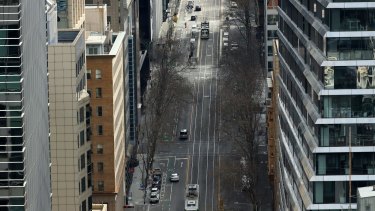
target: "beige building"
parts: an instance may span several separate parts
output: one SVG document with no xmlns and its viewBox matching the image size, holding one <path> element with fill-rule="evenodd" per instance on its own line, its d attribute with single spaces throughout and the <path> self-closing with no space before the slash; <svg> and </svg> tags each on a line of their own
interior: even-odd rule
<svg viewBox="0 0 375 211">
<path fill-rule="evenodd" d="M 106 5 L 108 12 L 106 16 L 107 23 L 114 32 L 124 31 L 124 22 L 123 18 L 120 18 L 124 11 L 121 7 L 122 2 L 126 2 L 130 0 L 85 0 L 87 6 Z"/>
<path fill-rule="evenodd" d="M 85 59 L 85 42 L 83 29 L 78 29 L 74 30 L 58 30 L 58 43 L 48 45 L 49 98 L 50 126 L 51 169 L 52 189 L 52 206 L 54 211 L 82 211 L 91 209 L 91 167 L 90 115 L 89 96 L 86 90 Z"/>
<path fill-rule="evenodd" d="M 91 109 L 89 103 L 90 98 L 87 92 L 86 77 L 86 63 L 85 40 L 84 19 L 84 0 L 57 0 L 57 9 L 50 9 L 47 16 L 48 35 L 49 39 L 48 50 L 49 108 L 50 132 L 51 166 L 52 204 L 52 210 L 57 211 L 82 211 L 91 210 L 92 206 L 91 154 L 90 127 L 90 121 Z"/>
<path fill-rule="evenodd" d="M 85 10 L 85 0 L 55 0 L 57 3 L 57 13 L 58 17 L 57 18 L 58 28 L 76 28 L 74 29 L 80 28 L 84 28 L 85 16 L 84 14 Z"/>
<path fill-rule="evenodd" d="M 124 73 L 125 57 L 124 50 L 126 47 L 125 36 L 125 32 L 113 33 L 110 31 L 108 26 L 103 26 L 102 23 L 107 23 L 94 18 L 86 20 L 87 79 L 88 89 L 91 96 L 90 104 L 93 109 L 92 124 L 93 131 L 92 142 L 93 149 L 92 160 L 94 165 L 93 178 L 93 203 L 98 204 L 108 204 L 108 211 L 123 210 L 125 199 L 125 182 L 125 118 L 124 110 L 125 106 L 124 93 L 126 88 L 124 82 L 125 78 Z M 96 10 L 99 14 L 89 16 L 91 17 L 106 17 L 104 6 L 86 7 L 86 13 L 94 14 Z"/>
</svg>

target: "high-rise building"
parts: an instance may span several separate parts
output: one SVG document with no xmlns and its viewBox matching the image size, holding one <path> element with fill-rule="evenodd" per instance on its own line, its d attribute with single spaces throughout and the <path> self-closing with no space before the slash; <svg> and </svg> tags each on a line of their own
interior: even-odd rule
<svg viewBox="0 0 375 211">
<path fill-rule="evenodd" d="M 106 5 L 107 11 L 106 19 L 107 23 L 114 32 L 124 31 L 124 9 L 127 3 L 127 2 L 131 2 L 133 1 L 125 0 L 85 0 L 86 6 Z"/>
<path fill-rule="evenodd" d="M 374 24 L 375 10 L 372 2 L 365 2 L 341 0 L 328 1 L 324 0 L 282 0 L 278 10 L 279 20 L 278 29 L 279 47 L 280 73 L 277 79 L 279 83 L 278 107 L 280 131 L 279 138 L 279 177 L 280 201 L 277 210 L 345 210 L 356 209 L 356 192 L 358 187 L 375 185 L 375 109 L 375 78 L 374 41 L 375 29 Z"/>
<path fill-rule="evenodd" d="M 124 80 L 126 80 L 125 71 L 126 59 L 127 51 L 125 50 L 128 42 L 125 38 L 126 33 L 123 32 L 113 33 L 103 19 L 107 17 L 106 14 L 105 5 L 99 5 L 97 6 L 86 6 L 86 28 L 87 32 L 86 41 L 87 63 L 87 80 L 89 92 L 91 96 L 90 104 L 93 109 L 92 122 L 93 134 L 92 138 L 93 152 L 92 160 L 94 165 L 93 178 L 93 204 L 99 204 L 104 203 L 108 204 L 108 210 L 122 210 L 125 203 L 125 120 L 125 101 L 125 94 L 128 88 L 125 85 Z"/>
<path fill-rule="evenodd" d="M 46 35 L 46 6 L 45 1 L 31 0 L 26 1 L 14 0 L 2 0 L 0 4 L 0 32 L 1 36 L 0 49 L 0 182 L 0 210 L 28 210 L 32 211 L 51 210 L 50 162 L 49 147 L 48 102 L 47 58 Z"/>
<path fill-rule="evenodd" d="M 85 16 L 84 17 L 85 4 L 85 0 L 54 0 L 57 4 L 57 16 L 58 28 L 67 28 L 71 29 L 84 28 Z"/>
<path fill-rule="evenodd" d="M 90 124 L 91 108 L 89 102 L 89 96 L 87 92 L 86 75 L 85 37 L 84 20 L 83 0 L 76 1 L 64 0 L 60 0 L 55 3 L 49 4 L 50 8 L 47 14 L 48 53 L 49 105 L 50 134 L 51 166 L 52 200 L 52 209 L 58 211 L 82 211 L 91 210 L 92 204 L 92 185 L 91 174 L 92 170 L 91 161 L 91 143 L 90 139 L 91 131 Z"/>
<path fill-rule="evenodd" d="M 265 13 L 264 17 L 265 21 L 264 26 L 265 31 L 264 36 L 265 47 L 264 51 L 265 65 L 265 69 L 268 71 L 272 71 L 273 65 L 273 42 L 272 40 L 277 38 L 277 22 L 278 18 L 277 13 L 277 8 L 279 0 L 265 0 L 264 2 L 265 6 L 264 9 Z"/>
</svg>

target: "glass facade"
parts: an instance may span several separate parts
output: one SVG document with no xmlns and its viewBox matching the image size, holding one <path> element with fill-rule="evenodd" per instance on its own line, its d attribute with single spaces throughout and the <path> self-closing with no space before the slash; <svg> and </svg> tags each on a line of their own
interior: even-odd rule
<svg viewBox="0 0 375 211">
<path fill-rule="evenodd" d="M 334 0 L 325 5 L 320 0 L 281 0 L 279 9 L 278 32 L 279 42 L 278 48 L 280 61 L 278 101 L 279 105 L 280 145 L 280 168 L 283 175 L 280 180 L 282 184 L 280 192 L 286 195 L 281 198 L 279 207 L 285 207 L 298 210 L 305 210 L 309 207 L 318 210 L 349 210 L 348 202 L 355 203 L 356 188 L 365 186 L 374 185 L 375 181 L 369 180 L 369 175 L 375 175 L 375 124 L 370 124 L 375 116 L 375 70 L 373 65 L 375 44 L 371 33 L 362 31 L 375 31 L 375 9 L 361 5 L 352 4 L 340 5 L 333 2 L 375 2 L 373 1 L 358 1 Z M 354 149 L 350 160 L 349 153 L 349 146 Z M 348 180 L 350 172 L 353 176 L 352 182 Z M 352 193 L 348 192 L 351 183 Z M 350 31 L 363 33 L 344 33 Z M 355 124 L 357 119 L 362 124 Z M 329 32 L 344 32 L 339 34 Z"/>
</svg>

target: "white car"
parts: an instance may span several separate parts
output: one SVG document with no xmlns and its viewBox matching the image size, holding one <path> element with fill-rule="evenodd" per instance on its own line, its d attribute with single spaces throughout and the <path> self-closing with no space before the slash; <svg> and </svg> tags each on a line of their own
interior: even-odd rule
<svg viewBox="0 0 375 211">
<path fill-rule="evenodd" d="M 176 173 L 172 173 L 170 177 L 170 181 L 173 182 L 178 182 L 179 180 L 179 175 Z"/>
<path fill-rule="evenodd" d="M 153 192 L 150 194 L 150 203 L 158 203 L 160 198 L 159 193 Z"/>
<path fill-rule="evenodd" d="M 230 3 L 231 8 L 238 8 L 238 6 L 236 2 L 232 1 Z"/>
<path fill-rule="evenodd" d="M 159 189 L 157 187 L 153 187 L 152 189 L 151 187 L 151 194 L 154 193 L 159 193 Z"/>
</svg>

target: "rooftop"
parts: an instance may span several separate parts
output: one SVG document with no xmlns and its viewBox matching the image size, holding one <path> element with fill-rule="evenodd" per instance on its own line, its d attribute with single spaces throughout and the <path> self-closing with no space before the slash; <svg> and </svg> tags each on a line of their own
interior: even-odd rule
<svg viewBox="0 0 375 211">
<path fill-rule="evenodd" d="M 358 188 L 358 192 L 359 196 L 358 197 L 360 198 L 375 197 L 375 186 L 367 186 L 369 187 L 364 187 Z"/>
<path fill-rule="evenodd" d="M 74 41 L 79 33 L 81 31 L 77 30 L 70 30 L 64 31 L 66 30 L 62 31 L 60 31 L 62 30 L 58 31 L 58 42 L 61 43 L 70 43 L 74 42 Z"/>
</svg>

